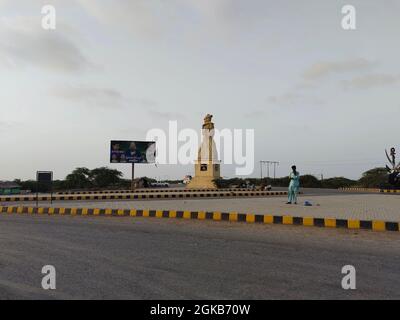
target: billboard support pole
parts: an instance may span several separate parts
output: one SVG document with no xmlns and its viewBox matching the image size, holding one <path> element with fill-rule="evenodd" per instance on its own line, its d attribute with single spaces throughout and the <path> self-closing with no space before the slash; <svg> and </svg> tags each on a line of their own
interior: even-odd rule
<svg viewBox="0 0 400 320">
<path fill-rule="evenodd" d="M 39 183 L 38 178 L 38 171 L 36 174 L 36 207 L 38 208 L 39 201 L 38 194 Z"/>
<path fill-rule="evenodd" d="M 132 192 L 135 188 L 134 183 L 134 165 L 136 164 L 132 163 L 132 173 L 131 188 Z"/>
</svg>

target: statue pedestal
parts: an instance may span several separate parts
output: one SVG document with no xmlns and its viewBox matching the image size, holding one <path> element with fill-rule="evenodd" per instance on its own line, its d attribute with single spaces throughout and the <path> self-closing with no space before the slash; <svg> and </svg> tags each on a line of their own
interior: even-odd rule
<svg viewBox="0 0 400 320">
<path fill-rule="evenodd" d="M 220 178 L 220 163 L 214 163 L 211 161 L 203 162 L 197 161 L 195 164 L 195 175 L 192 179 L 187 186 L 187 188 L 192 189 L 217 189 L 217 187 L 213 180 Z"/>
</svg>

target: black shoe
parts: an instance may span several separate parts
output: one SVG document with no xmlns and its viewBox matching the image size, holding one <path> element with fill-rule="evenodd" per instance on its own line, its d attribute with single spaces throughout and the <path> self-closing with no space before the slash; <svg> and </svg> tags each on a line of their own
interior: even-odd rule
<svg viewBox="0 0 400 320">
<path fill-rule="evenodd" d="M 287 202 L 286 204 L 291 204 L 291 202 Z"/>
</svg>

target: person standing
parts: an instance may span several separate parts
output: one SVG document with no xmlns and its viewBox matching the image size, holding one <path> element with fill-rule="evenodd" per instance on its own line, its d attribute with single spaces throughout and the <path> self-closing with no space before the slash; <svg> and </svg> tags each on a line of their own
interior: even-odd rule
<svg viewBox="0 0 400 320">
<path fill-rule="evenodd" d="M 291 203 L 297 204 L 297 195 L 299 190 L 300 182 L 300 175 L 298 171 L 296 170 L 296 166 L 294 165 L 291 167 L 292 171 L 289 175 L 289 179 L 290 181 L 288 191 L 288 200 L 287 204 L 293 204 Z"/>
</svg>

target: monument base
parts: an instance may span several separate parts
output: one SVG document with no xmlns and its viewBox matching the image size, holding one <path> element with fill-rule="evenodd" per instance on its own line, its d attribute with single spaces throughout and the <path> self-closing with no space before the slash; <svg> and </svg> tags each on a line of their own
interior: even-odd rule
<svg viewBox="0 0 400 320">
<path fill-rule="evenodd" d="M 215 184 L 214 179 L 220 178 L 220 164 L 209 161 L 205 163 L 203 162 L 197 161 L 195 165 L 195 175 L 191 181 L 190 181 L 186 187 L 190 189 L 217 189 L 217 185 Z"/>
<path fill-rule="evenodd" d="M 196 177 L 196 176 L 187 184 L 186 188 L 191 189 L 217 189 L 217 187 L 213 180 L 215 178 L 209 177 L 204 177 L 206 176 L 200 177 Z"/>
</svg>

